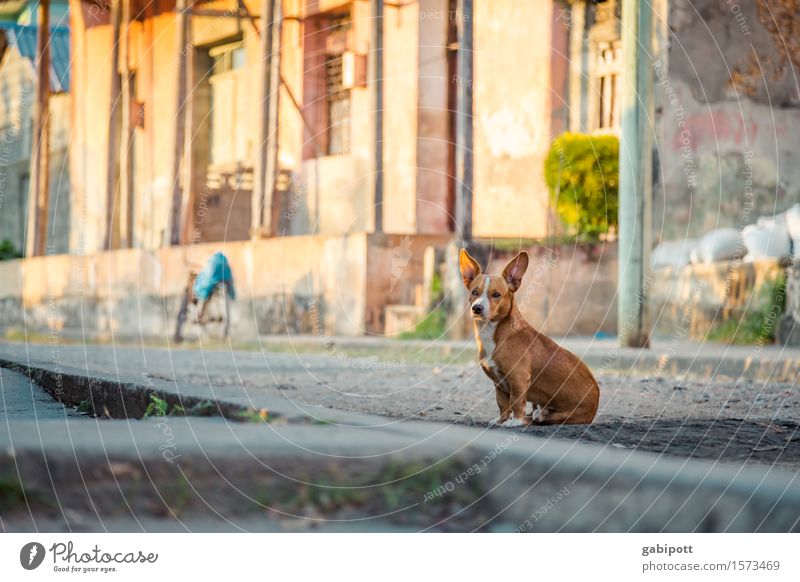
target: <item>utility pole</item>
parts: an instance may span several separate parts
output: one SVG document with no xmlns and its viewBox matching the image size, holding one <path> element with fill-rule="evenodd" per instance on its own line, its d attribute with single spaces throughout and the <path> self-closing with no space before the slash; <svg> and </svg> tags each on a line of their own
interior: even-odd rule
<svg viewBox="0 0 800 582">
<path fill-rule="evenodd" d="M 273 210 L 276 205 L 276 191 L 279 166 L 280 134 L 279 136 L 280 120 L 281 74 L 283 15 L 282 0 L 275 0 L 273 12 L 273 25 L 271 33 L 272 38 L 271 45 L 272 49 L 270 65 L 270 92 L 268 130 L 267 184 L 264 222 L 269 224 L 269 231 L 272 235 L 279 230 L 279 217 Z M 286 87 L 287 94 L 291 94 L 290 88 Z"/>
<path fill-rule="evenodd" d="M 182 219 L 181 206 L 183 195 L 181 184 L 181 165 L 183 160 L 185 144 L 185 117 L 183 109 L 186 105 L 187 89 L 187 40 L 189 35 L 188 30 L 187 0 L 176 0 L 175 10 L 176 14 L 178 70 L 176 107 L 175 112 L 175 134 L 172 177 L 173 181 L 173 188 L 170 215 L 170 222 L 168 226 L 169 240 L 169 245 L 179 245 L 181 241 L 181 227 Z"/>
<path fill-rule="evenodd" d="M 274 180 L 268 174 L 270 151 L 270 119 L 272 94 L 274 9 L 276 0 L 263 0 L 261 8 L 261 28 L 260 39 L 261 65 L 259 69 L 261 101 L 258 111 L 259 124 L 258 131 L 258 155 L 255 165 L 255 179 L 253 191 L 251 223 L 251 230 L 253 234 L 271 235 L 271 217 L 267 209 L 271 208 L 273 192 Z"/>
<path fill-rule="evenodd" d="M 456 83 L 455 142 L 455 209 L 455 239 L 448 246 L 445 263 L 448 304 L 448 328 L 453 339 L 463 339 L 467 333 L 468 325 L 462 299 L 465 295 L 459 272 L 459 250 L 465 246 L 482 264 L 486 265 L 486 258 L 481 249 L 472 245 L 473 167 L 473 11 L 473 0 L 458 0 L 456 6 L 457 49 L 456 78 L 449 81 Z"/>
<path fill-rule="evenodd" d="M 38 10 L 37 62 L 37 96 L 33 112 L 32 153 L 30 162 L 28 236 L 26 243 L 26 256 L 39 256 L 45 254 L 47 245 L 47 235 L 49 218 L 49 130 L 50 64 L 50 53 L 49 0 L 40 0 Z"/>
<path fill-rule="evenodd" d="M 370 62 L 370 75 L 373 85 L 372 91 L 374 120 L 373 125 L 375 143 L 373 157 L 374 201 L 374 230 L 377 234 L 383 231 L 383 51 L 383 43 L 384 11 L 383 0 L 370 0 L 371 8 L 371 34 L 372 58 Z"/>
<path fill-rule="evenodd" d="M 115 214 L 121 211 L 116 206 L 117 191 L 119 180 L 120 132 L 120 114 L 121 80 L 119 69 L 120 51 L 120 33 L 122 16 L 121 5 L 121 0 L 113 0 L 110 17 L 112 25 L 111 69 L 110 90 L 110 110 L 108 130 L 106 169 L 106 196 L 107 200 L 106 215 L 106 228 L 104 244 L 104 250 L 111 250 L 113 246 L 115 219 Z"/>
<path fill-rule="evenodd" d="M 653 111 L 653 72 L 651 64 L 653 49 L 652 6 L 650 0 L 623 0 L 622 10 L 623 81 L 620 153 L 619 226 L 618 332 L 620 344 L 626 347 L 648 347 L 650 331 L 647 326 L 646 298 L 652 218 L 652 134 L 650 127 Z"/>
<path fill-rule="evenodd" d="M 466 244 L 472 242 L 473 169 L 473 0 L 458 0 L 457 8 L 458 30 L 456 117 L 455 180 L 455 206 L 457 237 Z"/>
</svg>

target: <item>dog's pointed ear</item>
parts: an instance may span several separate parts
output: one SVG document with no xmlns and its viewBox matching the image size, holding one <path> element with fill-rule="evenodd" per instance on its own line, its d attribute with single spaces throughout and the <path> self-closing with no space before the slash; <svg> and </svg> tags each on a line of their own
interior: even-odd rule
<svg viewBox="0 0 800 582">
<path fill-rule="evenodd" d="M 460 252 L 459 260 L 460 270 L 465 287 L 469 288 L 472 282 L 477 276 L 481 274 L 481 269 L 478 263 L 463 247 Z"/>
<path fill-rule="evenodd" d="M 518 255 L 511 260 L 505 268 L 502 275 L 512 292 L 516 292 L 521 285 L 522 279 L 528 267 L 529 261 L 528 253 L 525 251 L 521 251 Z"/>
</svg>

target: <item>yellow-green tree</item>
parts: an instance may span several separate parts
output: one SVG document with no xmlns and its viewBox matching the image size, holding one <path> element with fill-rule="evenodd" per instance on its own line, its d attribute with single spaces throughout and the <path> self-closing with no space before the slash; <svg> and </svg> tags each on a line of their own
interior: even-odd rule
<svg viewBox="0 0 800 582">
<path fill-rule="evenodd" d="M 545 162 L 545 177 L 551 196 L 561 220 L 569 230 L 570 234 L 582 239 L 595 240 L 612 228 L 616 230 L 618 215 L 619 159 L 619 139 L 613 135 L 590 135 L 575 133 L 565 133 L 554 140 Z"/>
</svg>

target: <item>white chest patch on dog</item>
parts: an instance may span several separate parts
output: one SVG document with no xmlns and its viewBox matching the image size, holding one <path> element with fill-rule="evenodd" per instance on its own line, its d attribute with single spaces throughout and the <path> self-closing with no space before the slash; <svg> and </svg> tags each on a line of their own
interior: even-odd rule
<svg viewBox="0 0 800 582">
<path fill-rule="evenodd" d="M 497 323 L 487 320 L 474 320 L 476 342 L 478 346 L 479 360 L 482 367 L 489 372 L 495 372 L 496 365 L 492 358 L 495 348 L 495 339 L 494 339 Z M 477 305 L 481 306 L 485 317 L 490 315 L 489 292 L 491 277 L 486 276 L 484 281 L 483 290 L 479 297 L 472 302 L 471 306 L 473 307 Z"/>
<path fill-rule="evenodd" d="M 492 358 L 495 348 L 495 340 L 494 338 L 497 325 L 495 322 L 488 321 L 484 322 L 475 322 L 475 333 L 481 366 L 487 370 L 494 371 L 497 366 Z"/>
</svg>

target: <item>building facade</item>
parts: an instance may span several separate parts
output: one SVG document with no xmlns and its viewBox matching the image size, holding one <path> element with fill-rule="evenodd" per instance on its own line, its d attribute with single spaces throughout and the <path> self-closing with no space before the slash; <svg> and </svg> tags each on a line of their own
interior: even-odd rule
<svg viewBox="0 0 800 582">
<path fill-rule="evenodd" d="M 277 189 L 269 217 L 282 235 L 374 232 L 371 83 L 367 78 L 370 18 L 368 2 L 286 0 L 280 22 L 280 70 Z M 478 3 L 475 18 L 475 142 L 474 229 L 477 237 L 544 237 L 548 198 L 540 169 L 554 130 L 551 121 L 552 104 L 564 100 L 559 88 L 551 88 L 551 39 L 555 31 L 566 40 L 566 30 L 555 25 L 551 1 Z M 384 32 L 384 232 L 392 234 L 450 236 L 454 227 L 454 98 L 459 82 L 455 67 L 455 1 L 423 0 L 386 4 Z M 258 109 L 262 104 L 259 82 L 263 62 L 258 31 L 261 2 L 244 2 L 248 13 L 241 13 L 235 1 L 195 2 L 187 40 L 192 82 L 185 106 L 193 110 L 184 132 L 190 137 L 181 164 L 192 166 L 176 180 L 191 180 L 191 215 L 204 220 L 186 236 L 198 242 L 249 240 L 254 223 L 251 195 L 258 148 Z M 130 0 L 130 24 L 120 34 L 128 61 L 118 66 L 128 78 L 135 121 L 128 135 L 132 195 L 118 204 L 123 210 L 111 220 L 120 221 L 130 212 L 130 226 L 116 224 L 117 230 L 132 230 L 125 247 L 155 249 L 165 245 L 174 187 L 175 130 L 181 113 L 176 96 L 180 61 L 174 1 L 142 2 Z M 107 193 L 107 170 L 95 164 L 106 152 L 112 106 L 107 82 L 111 74 L 112 14 L 94 3 L 72 0 L 74 84 L 84 98 L 75 102 L 72 166 L 75 203 L 86 227 L 82 253 L 103 248 Z"/>
<path fill-rule="evenodd" d="M 37 76 L 35 66 L 38 29 L 30 14 L 35 14 L 36 2 L 9 2 L 0 7 L 0 241 L 8 241 L 21 254 L 25 248 L 26 223 L 28 215 L 33 118 L 33 103 L 36 97 Z M 49 252 L 58 254 L 69 252 L 70 222 L 70 178 L 68 158 L 71 113 L 70 80 L 69 75 L 70 61 L 67 0 L 51 5 L 51 61 L 49 73 L 51 97 L 50 102 L 51 137 L 49 147 L 50 164 L 49 168 L 51 199 L 47 229 L 50 233 Z"/>
<path fill-rule="evenodd" d="M 454 0 L 402 0 L 384 5 L 383 223 L 379 233 L 375 223 L 370 8 L 368 1 L 288 0 L 278 3 L 278 38 L 271 55 L 281 74 L 270 98 L 278 128 L 265 137 L 260 130 L 265 57 L 260 38 L 262 1 L 198 1 L 181 13 L 182 0 L 99 2 L 71 0 L 72 86 L 70 158 L 70 254 L 87 258 L 88 272 L 77 280 L 64 265 L 64 293 L 91 295 L 99 311 L 111 301 L 141 326 L 155 331 L 170 326 L 144 314 L 129 314 L 126 285 L 173 309 L 191 265 L 219 248 L 229 255 L 242 290 L 241 317 L 254 332 L 384 333 L 393 305 L 424 309 L 425 249 L 454 239 L 456 90 L 465 83 L 456 68 L 457 28 Z M 780 5 L 780 18 L 770 18 L 762 2 L 660 0 L 653 3 L 653 139 L 653 243 L 700 235 L 715 225 L 737 225 L 791 205 L 800 195 L 797 156 L 796 57 L 789 29 L 798 18 L 789 3 Z M 475 3 L 473 232 L 498 262 L 508 248 L 525 246 L 550 235 L 550 212 L 542 165 L 553 138 L 566 130 L 618 133 L 624 82 L 620 1 L 495 0 Z M 614 332 L 615 245 L 605 242 L 601 249 L 565 249 L 557 255 L 539 250 L 527 317 L 550 333 Z M 106 247 L 130 259 L 111 300 L 97 288 Z M 274 148 L 275 194 L 263 201 L 254 186 L 264 139 Z M 137 327 L 123 316 L 95 318 L 96 327 L 108 331 Z M 179 209 L 179 237 L 175 240 L 175 204 Z M 67 317 L 58 325 L 78 325 Z"/>
</svg>

